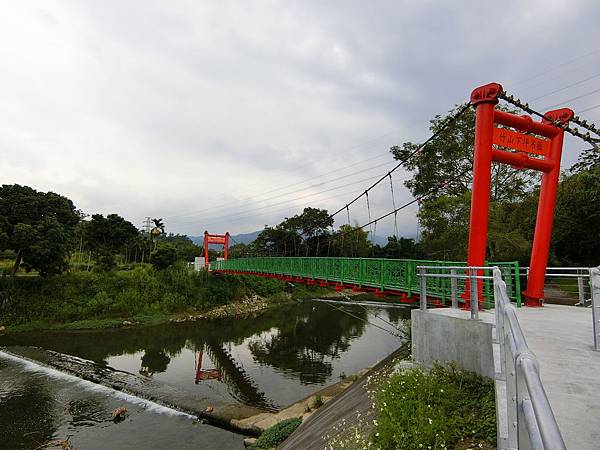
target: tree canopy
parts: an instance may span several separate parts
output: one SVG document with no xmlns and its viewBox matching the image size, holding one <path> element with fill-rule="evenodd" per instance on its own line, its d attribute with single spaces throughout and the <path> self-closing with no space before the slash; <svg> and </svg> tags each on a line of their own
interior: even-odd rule
<svg viewBox="0 0 600 450">
<path fill-rule="evenodd" d="M 39 192 L 30 187 L 15 184 L 0 186 L 0 248 L 14 250 L 15 258 L 12 274 L 16 272 L 22 264 L 26 270 L 36 269 L 43 276 L 59 273 L 65 270 L 68 264 L 67 260 L 73 244 L 74 229 L 80 219 L 80 215 L 71 201 L 65 197 L 51 192 Z"/>
<path fill-rule="evenodd" d="M 468 109 L 464 114 L 413 157 L 407 160 L 403 166 L 413 174 L 405 183 L 414 196 L 426 196 L 419 204 L 418 217 L 422 231 L 420 248 L 428 258 L 464 260 L 466 256 L 470 214 L 475 114 L 473 109 Z M 598 168 L 600 164 L 600 153 L 593 148 L 582 153 L 577 164 L 568 172 L 564 173 L 559 188 L 555 219 L 551 258 L 567 263 L 596 264 L 598 252 L 597 225 L 600 212 Z M 540 174 L 534 171 L 517 169 L 505 164 L 493 163 L 492 170 L 487 257 L 493 261 L 512 260 L 528 261 L 533 237 L 539 192 Z M 390 149 L 396 160 L 405 160 L 420 144 L 408 142 Z M 431 132 L 438 132 L 448 118 L 437 116 L 432 119 L 430 128 Z"/>
</svg>

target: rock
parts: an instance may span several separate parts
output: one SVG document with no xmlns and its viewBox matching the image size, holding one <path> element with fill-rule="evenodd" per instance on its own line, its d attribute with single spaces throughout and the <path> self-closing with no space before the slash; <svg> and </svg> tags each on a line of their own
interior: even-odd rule
<svg viewBox="0 0 600 450">
<path fill-rule="evenodd" d="M 245 438 L 243 442 L 244 446 L 247 447 L 251 446 L 252 445 L 256 442 L 257 439 L 255 438 Z"/>
<path fill-rule="evenodd" d="M 128 412 L 126 408 L 121 406 L 112 411 L 112 418 L 114 422 L 118 422 L 124 420 L 127 415 Z"/>
<path fill-rule="evenodd" d="M 130 321 L 125 320 L 125 321 L 122 322 L 122 325 L 125 326 L 130 326 L 134 324 Z"/>
<path fill-rule="evenodd" d="M 0 326 L 0 332 L 7 330 L 6 329 L 6 327 L 4 326 Z"/>
</svg>

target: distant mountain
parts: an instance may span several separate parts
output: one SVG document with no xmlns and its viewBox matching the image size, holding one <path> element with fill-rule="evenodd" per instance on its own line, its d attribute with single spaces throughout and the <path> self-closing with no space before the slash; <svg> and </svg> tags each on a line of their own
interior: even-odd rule
<svg viewBox="0 0 600 450">
<path fill-rule="evenodd" d="M 230 235 L 230 247 L 238 243 L 248 244 L 254 241 L 258 235 L 262 230 L 253 232 L 234 235 Z M 204 235 L 200 236 L 187 236 L 197 245 L 203 245 L 204 241 Z M 215 249 L 216 248 L 221 246 L 215 245 Z"/>
</svg>

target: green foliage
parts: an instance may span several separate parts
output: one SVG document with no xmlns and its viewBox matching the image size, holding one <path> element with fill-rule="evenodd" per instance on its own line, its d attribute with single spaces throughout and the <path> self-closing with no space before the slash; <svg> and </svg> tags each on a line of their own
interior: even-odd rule
<svg viewBox="0 0 600 450">
<path fill-rule="evenodd" d="M 45 279 L 38 277 L 0 277 L 0 325 L 15 326 L 37 321 L 47 324 L 66 323 L 82 320 L 98 320 L 131 317 L 141 315 L 153 316 L 184 312 L 203 311 L 215 306 L 236 301 L 255 294 L 276 296 L 286 287 L 283 282 L 255 277 L 221 276 L 206 272 L 191 272 L 186 263 L 180 262 L 160 271 L 147 264 L 139 264 L 130 270 L 106 272 L 76 272 Z"/>
<path fill-rule="evenodd" d="M 313 405 L 315 409 L 317 409 L 321 407 L 324 403 L 322 398 L 321 395 L 317 395 L 316 397 Z"/>
<path fill-rule="evenodd" d="M 399 239 L 395 236 L 388 236 L 388 243 L 383 247 L 376 245 L 374 249 L 374 256 L 382 258 L 411 259 L 420 259 L 424 257 L 420 245 L 416 243 L 414 239 L 401 237 Z"/>
<path fill-rule="evenodd" d="M 275 227 L 266 227 L 257 237 L 252 246 L 253 253 L 260 254 L 274 254 L 293 256 L 315 255 L 321 248 L 321 246 L 326 244 L 326 239 L 329 234 L 328 229 L 333 223 L 333 219 L 326 210 L 308 207 L 303 210 L 302 214 L 287 218 Z"/>
<path fill-rule="evenodd" d="M 264 431 L 254 444 L 247 448 L 253 450 L 268 449 L 276 447 L 295 431 L 302 422 L 300 418 L 291 418 L 278 423 Z"/>
<path fill-rule="evenodd" d="M 190 262 L 195 260 L 193 259 L 201 254 L 201 250 L 200 246 L 195 245 L 191 239 L 184 235 L 174 234 L 172 234 L 159 236 L 156 241 L 158 250 L 165 245 L 169 245 L 176 249 L 177 260 Z"/>
<path fill-rule="evenodd" d="M 110 214 L 105 217 L 100 214 L 93 214 L 91 221 L 84 223 L 84 232 L 86 247 L 92 251 L 97 257 L 114 255 L 122 250 L 128 243 L 132 243 L 138 237 L 139 233 L 136 227 L 130 222 L 116 214 Z"/>
<path fill-rule="evenodd" d="M 170 244 L 164 244 L 159 246 L 158 246 L 156 250 L 151 254 L 150 261 L 151 264 L 158 269 L 165 269 L 173 265 L 177 261 L 179 256 L 176 245 Z"/>
<path fill-rule="evenodd" d="M 385 378 L 375 385 L 374 398 L 379 415 L 376 427 L 372 432 L 371 439 L 376 448 L 397 449 L 421 449 L 425 448 L 438 449 L 451 448 L 461 440 L 471 441 L 492 445 L 496 444 L 495 394 L 493 381 L 456 367 L 445 368 L 437 366 L 428 372 L 422 369 L 413 369 L 400 372 Z"/>
<path fill-rule="evenodd" d="M 371 243 L 368 239 L 368 232 L 356 226 L 352 226 L 348 224 L 344 224 L 339 228 L 338 232 L 333 235 L 331 244 L 330 255 L 333 256 L 360 257 L 368 257 L 371 253 Z"/>
<path fill-rule="evenodd" d="M 68 267 L 67 260 L 73 244 L 74 228 L 81 218 L 70 199 L 51 192 L 43 193 L 26 186 L 15 185 L 0 186 L 0 250 L 12 250 L 15 255 L 13 274 L 23 265 L 27 271 L 36 270 L 43 276 L 61 273 Z"/>
<path fill-rule="evenodd" d="M 600 214 L 600 164 L 596 164 L 586 171 L 582 171 L 565 178 L 560 184 L 557 202 L 555 224 L 553 238 L 553 245 L 556 256 L 565 263 L 589 265 L 595 265 L 599 264 L 600 246 L 599 232 Z"/>
</svg>

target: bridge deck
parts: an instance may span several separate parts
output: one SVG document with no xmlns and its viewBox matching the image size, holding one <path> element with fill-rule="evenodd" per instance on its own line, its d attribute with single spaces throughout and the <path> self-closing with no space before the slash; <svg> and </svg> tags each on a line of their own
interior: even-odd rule
<svg viewBox="0 0 600 450">
<path fill-rule="evenodd" d="M 522 308 L 517 311 L 518 318 L 529 346 L 536 355 L 540 366 L 540 375 L 566 444 L 568 449 L 600 449 L 600 361 L 600 352 L 593 351 L 592 313 L 590 309 L 559 305 L 547 305 L 542 308 Z"/>
</svg>

